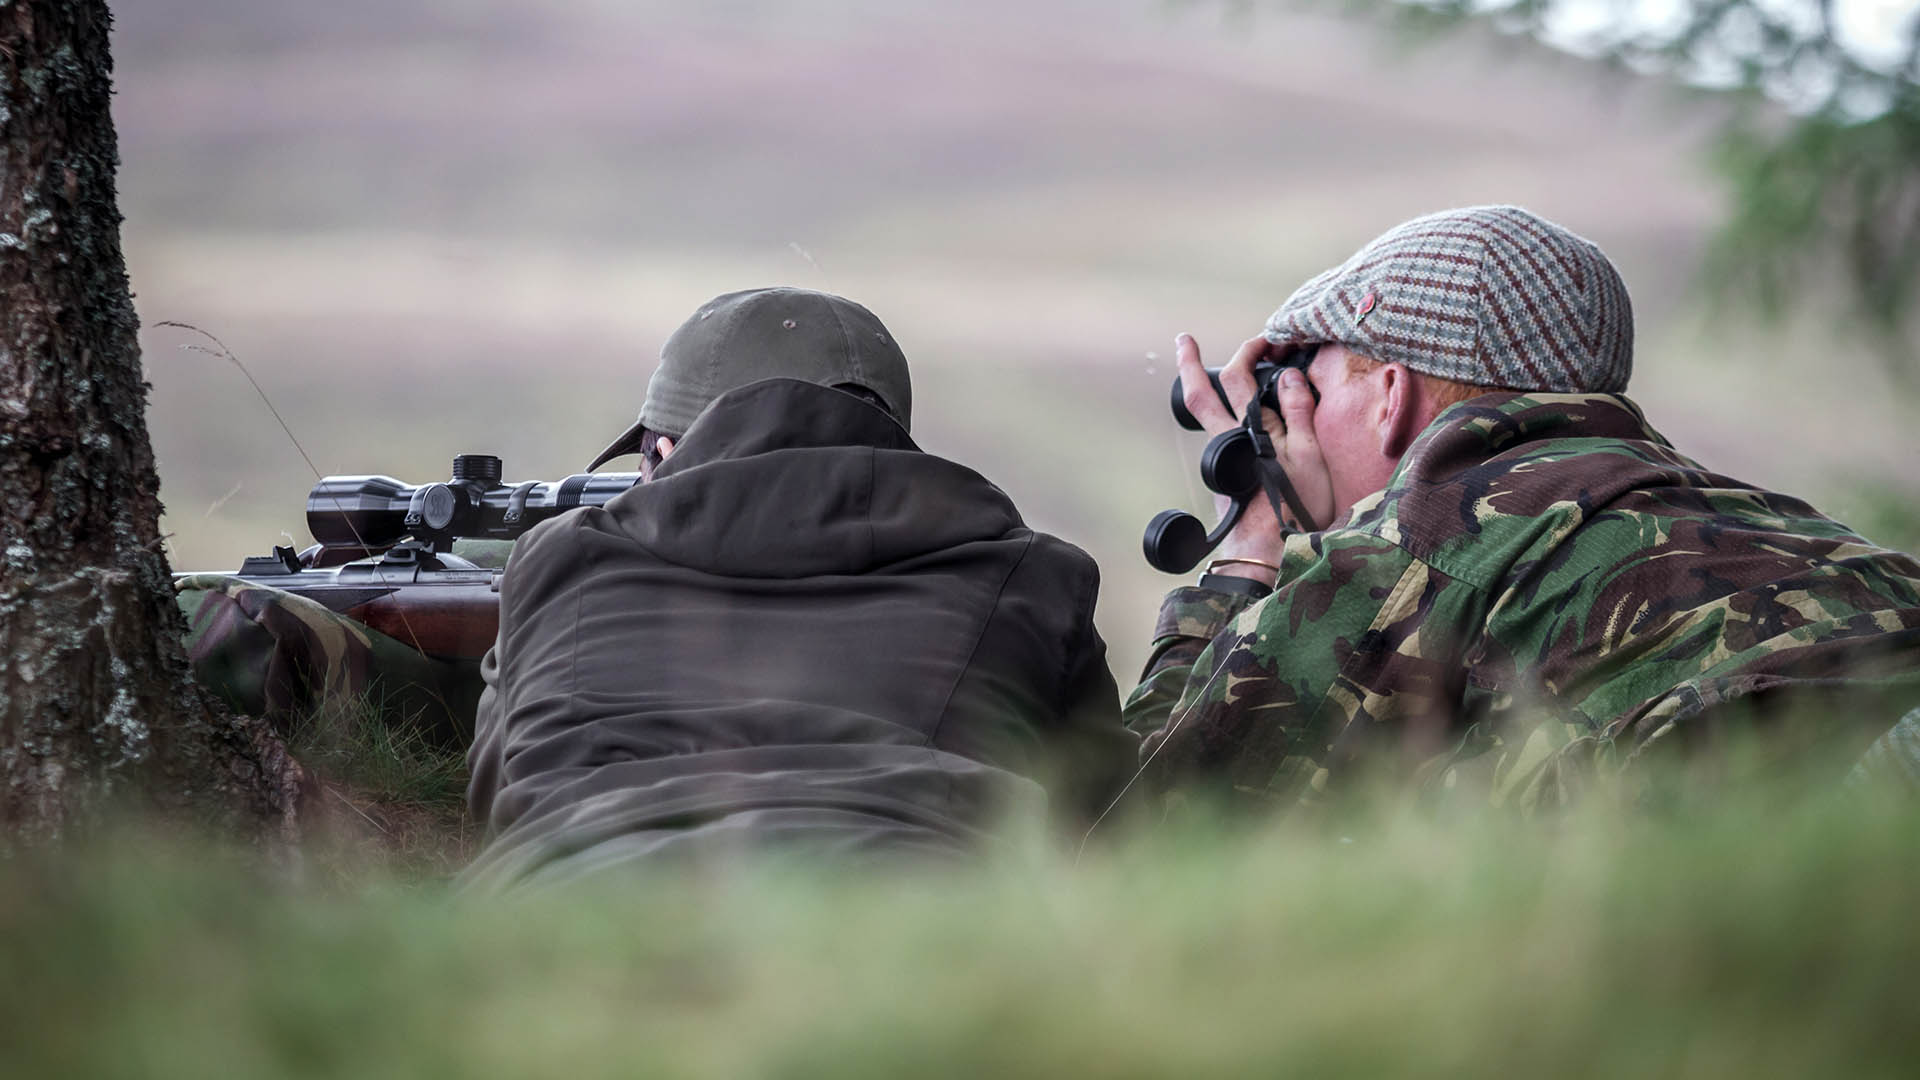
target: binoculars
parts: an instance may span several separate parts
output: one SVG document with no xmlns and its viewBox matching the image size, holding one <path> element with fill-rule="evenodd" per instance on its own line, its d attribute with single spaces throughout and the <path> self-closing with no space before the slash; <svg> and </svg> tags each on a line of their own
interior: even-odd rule
<svg viewBox="0 0 1920 1080">
<path fill-rule="evenodd" d="M 1240 426 L 1215 436 L 1204 449 L 1199 467 L 1205 487 L 1232 500 L 1226 513 L 1210 533 L 1195 515 L 1175 509 L 1164 510 L 1150 521 L 1143 538 L 1143 553 L 1151 566 L 1167 573 L 1187 573 L 1225 538 L 1245 511 L 1249 501 L 1264 490 L 1277 508 L 1283 499 L 1299 524 L 1308 530 L 1315 527 L 1278 463 L 1273 444 L 1262 423 L 1262 408 L 1279 411 L 1278 392 L 1281 373 L 1288 367 L 1306 368 L 1316 350 L 1310 348 L 1293 350 L 1284 360 L 1261 358 L 1252 368 L 1257 392 L 1246 408 Z M 1170 391 L 1170 409 L 1181 428 L 1198 431 L 1203 427 L 1186 406 L 1183 382 L 1177 375 Z M 1220 378 L 1222 368 L 1207 368 L 1207 376 L 1218 399 L 1232 407 Z M 1309 383 L 1317 405 L 1319 392 Z"/>
<path fill-rule="evenodd" d="M 1259 392 L 1259 400 L 1262 407 L 1278 411 L 1278 375 L 1287 366 L 1305 367 L 1305 363 L 1285 364 L 1269 359 L 1261 359 L 1254 364 L 1253 373 Z M 1170 409 L 1178 425 L 1185 430 L 1197 431 L 1202 429 L 1202 425 L 1186 407 L 1183 381 L 1177 374 L 1171 386 Z M 1224 403 L 1231 405 L 1221 381 L 1222 367 L 1204 368 L 1216 396 Z M 1316 404 L 1319 395 L 1315 389 Z"/>
</svg>

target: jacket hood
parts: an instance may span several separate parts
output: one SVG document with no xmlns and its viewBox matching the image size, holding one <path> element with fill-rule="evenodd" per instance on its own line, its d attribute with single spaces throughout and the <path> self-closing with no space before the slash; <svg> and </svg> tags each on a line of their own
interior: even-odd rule
<svg viewBox="0 0 1920 1080">
<path fill-rule="evenodd" d="M 971 469 L 920 451 L 905 430 L 882 410 L 840 390 L 783 377 L 761 381 L 720 395 L 702 412 L 651 480 L 610 501 L 605 508 L 621 532 L 667 562 L 726 576 L 772 578 L 857 573 L 976 540 L 996 539 L 1024 526 L 1013 504 L 1000 490 Z"/>
</svg>

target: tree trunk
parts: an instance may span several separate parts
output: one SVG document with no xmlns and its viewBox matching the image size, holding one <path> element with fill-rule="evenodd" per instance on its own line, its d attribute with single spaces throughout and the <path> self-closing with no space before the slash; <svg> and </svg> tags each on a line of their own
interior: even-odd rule
<svg viewBox="0 0 1920 1080">
<path fill-rule="evenodd" d="M 302 774 L 262 721 L 231 716 L 192 682 L 158 526 L 158 479 L 144 419 L 146 397 L 115 201 L 116 142 L 111 119 L 110 17 L 104 0 L 0 0 L 0 848 L 54 839 L 93 822 L 109 799 L 291 836 Z"/>
</svg>

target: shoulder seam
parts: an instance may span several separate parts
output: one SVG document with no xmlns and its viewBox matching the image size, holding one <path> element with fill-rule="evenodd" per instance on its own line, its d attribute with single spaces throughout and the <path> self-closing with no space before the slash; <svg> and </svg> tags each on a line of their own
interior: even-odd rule
<svg viewBox="0 0 1920 1080">
<path fill-rule="evenodd" d="M 1032 550 L 1035 534 L 1029 532 L 1018 555 L 1013 559 L 989 602 L 983 610 L 973 641 L 964 660 L 957 670 L 947 693 L 942 699 L 937 718 L 926 736 L 926 746 L 932 748 L 949 717 L 953 698 L 972 666 L 975 657 L 1004 595 L 1009 582 Z"/>
</svg>

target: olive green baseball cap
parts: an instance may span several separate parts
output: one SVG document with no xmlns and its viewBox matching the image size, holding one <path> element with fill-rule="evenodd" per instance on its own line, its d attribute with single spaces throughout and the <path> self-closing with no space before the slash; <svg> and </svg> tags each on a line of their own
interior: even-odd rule
<svg viewBox="0 0 1920 1080">
<path fill-rule="evenodd" d="M 890 332 L 868 308 L 838 295 L 787 286 L 726 293 L 702 305 L 665 342 L 637 422 L 588 466 L 589 472 L 610 459 L 637 452 L 643 429 L 676 437 L 688 431 L 696 417 L 717 397 L 738 387 L 770 378 L 793 378 L 829 386 L 851 384 L 873 392 L 903 426 L 910 426 L 911 388 L 906 360 Z"/>
</svg>

